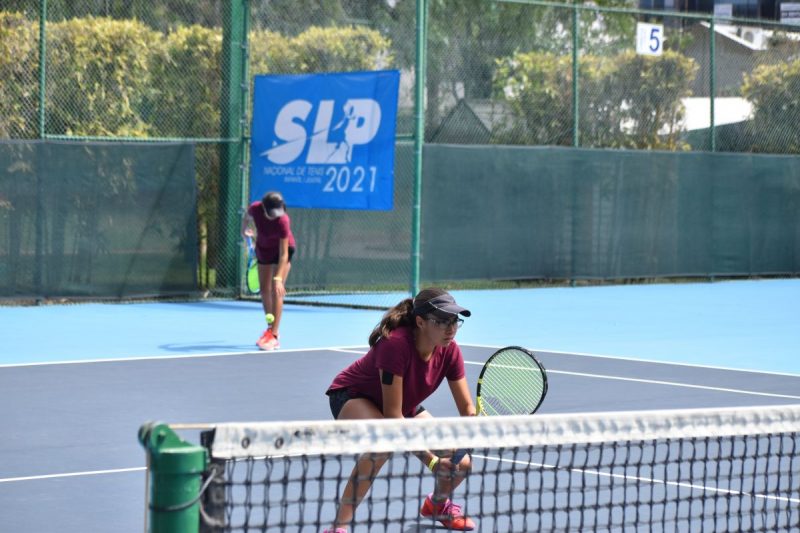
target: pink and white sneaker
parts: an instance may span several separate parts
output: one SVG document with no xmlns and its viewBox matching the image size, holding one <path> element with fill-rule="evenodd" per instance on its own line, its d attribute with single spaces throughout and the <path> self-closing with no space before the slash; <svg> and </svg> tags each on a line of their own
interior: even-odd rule
<svg viewBox="0 0 800 533">
<path fill-rule="evenodd" d="M 426 498 L 419 513 L 424 517 L 428 517 L 437 520 L 449 530 L 468 531 L 475 529 L 475 523 L 469 518 L 463 515 L 461 507 L 453 503 L 448 499 L 439 504 L 434 504 L 431 493 Z"/>
<path fill-rule="evenodd" d="M 256 342 L 256 345 L 261 349 L 263 349 L 262 345 L 263 347 L 273 336 L 272 332 L 270 328 L 267 328 L 262 334 Z"/>
<path fill-rule="evenodd" d="M 257 346 L 262 350 L 267 351 L 271 351 L 279 348 L 280 346 L 279 342 L 277 337 L 273 334 L 271 329 L 266 329 L 257 342 Z"/>
</svg>

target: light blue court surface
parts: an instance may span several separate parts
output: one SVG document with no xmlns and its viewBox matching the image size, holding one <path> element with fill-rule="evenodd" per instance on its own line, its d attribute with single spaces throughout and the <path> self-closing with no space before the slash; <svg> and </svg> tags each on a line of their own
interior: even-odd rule
<svg viewBox="0 0 800 533">
<path fill-rule="evenodd" d="M 142 423 L 151 420 L 192 423 L 226 421 L 318 420 L 331 418 L 325 391 L 335 374 L 365 352 L 368 334 L 381 317 L 382 312 L 292 305 L 286 311 L 281 331 L 282 349 L 272 355 L 257 351 L 253 344 L 264 326 L 260 305 L 254 302 L 206 301 L 193 303 L 99 304 L 32 307 L 0 307 L 0 421 L 3 437 L 0 442 L 0 531 L 33 533 L 142 532 L 144 519 L 145 455 L 135 436 Z M 542 414 L 787 404 L 800 402 L 800 329 L 797 322 L 800 279 L 684 284 L 455 292 L 456 299 L 474 313 L 457 335 L 464 354 L 468 383 L 475 384 L 481 366 L 497 346 L 517 344 L 535 348 L 548 371 L 549 393 L 541 410 Z M 425 407 L 437 416 L 453 416 L 456 411 L 446 386 L 425 401 Z M 681 363 L 677 365 L 644 362 L 633 359 Z M 765 372 L 729 371 L 724 368 L 760 370 Z"/>
<path fill-rule="evenodd" d="M 543 351 L 560 351 L 793 374 L 800 374 L 800 279 L 506 290 L 500 291 L 453 291 L 458 301 L 474 312 L 457 336 L 461 343 L 492 346 L 516 344 Z M 45 362 L 251 352 L 264 324 L 259 303 L 235 301 L 205 301 L 192 303 L 95 304 L 32 307 L 0 307 L 0 364 L 8 365 Z M 365 346 L 369 332 L 383 312 L 290 305 L 285 311 L 281 331 L 282 349 L 346 346 Z"/>
</svg>

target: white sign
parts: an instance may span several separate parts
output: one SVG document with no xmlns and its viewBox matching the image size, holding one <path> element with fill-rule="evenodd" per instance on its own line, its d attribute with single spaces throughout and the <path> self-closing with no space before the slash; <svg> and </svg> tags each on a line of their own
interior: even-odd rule
<svg viewBox="0 0 800 533">
<path fill-rule="evenodd" d="M 800 25 L 800 3 L 780 3 L 780 19 L 781 23 L 790 24 L 796 24 Z"/>
<path fill-rule="evenodd" d="M 659 24 L 652 24 L 639 22 L 637 25 L 636 52 L 641 55 L 660 56 L 663 51 L 663 44 L 664 38 L 663 25 Z"/>
<path fill-rule="evenodd" d="M 733 18 L 733 4 L 714 4 L 714 16 L 718 18 Z"/>
</svg>

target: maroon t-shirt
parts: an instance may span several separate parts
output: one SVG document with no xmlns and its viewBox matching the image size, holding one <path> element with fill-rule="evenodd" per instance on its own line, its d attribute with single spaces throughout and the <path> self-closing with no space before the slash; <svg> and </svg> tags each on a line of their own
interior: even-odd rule
<svg viewBox="0 0 800 533">
<path fill-rule="evenodd" d="M 380 369 L 403 378 L 403 393 L 402 412 L 404 416 L 413 416 L 418 405 L 432 394 L 446 377 L 450 381 L 456 381 L 465 377 L 463 356 L 457 343 L 453 341 L 445 347 L 436 346 L 430 359 L 426 362 L 421 359 L 415 347 L 413 329 L 409 327 L 401 327 L 391 332 L 388 338 L 381 339 L 363 356 L 337 375 L 328 390 L 347 389 L 351 397 L 365 397 L 373 401 L 379 409 L 383 411 L 382 391 L 380 375 Z"/>
<path fill-rule="evenodd" d="M 258 201 L 251 204 L 248 209 L 248 213 L 253 219 L 257 231 L 256 248 L 256 253 L 257 257 L 260 262 L 268 262 L 274 260 L 279 255 L 279 244 L 281 239 L 288 239 L 288 245 L 291 247 L 296 247 L 295 240 L 291 230 L 291 222 L 288 214 L 285 214 L 275 219 L 271 220 L 267 218 L 261 203 L 262 202 Z"/>
</svg>

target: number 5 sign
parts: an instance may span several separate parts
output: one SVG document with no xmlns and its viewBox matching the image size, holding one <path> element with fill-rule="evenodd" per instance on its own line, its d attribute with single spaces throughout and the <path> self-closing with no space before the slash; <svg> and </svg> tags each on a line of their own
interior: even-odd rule
<svg viewBox="0 0 800 533">
<path fill-rule="evenodd" d="M 652 24 L 639 22 L 637 25 L 636 48 L 636 52 L 641 55 L 657 56 L 662 54 L 663 50 L 663 44 L 664 38 L 663 25 L 659 24 Z"/>
</svg>

